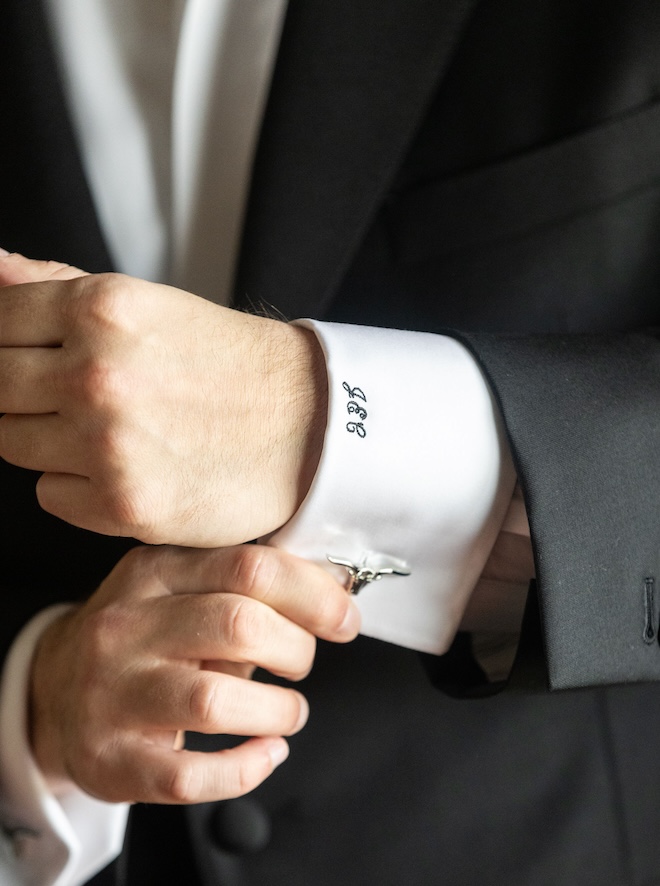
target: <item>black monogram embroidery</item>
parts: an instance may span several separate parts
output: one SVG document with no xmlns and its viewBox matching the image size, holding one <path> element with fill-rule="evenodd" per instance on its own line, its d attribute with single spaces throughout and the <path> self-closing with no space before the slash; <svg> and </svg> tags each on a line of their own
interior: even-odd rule
<svg viewBox="0 0 660 886">
<path fill-rule="evenodd" d="M 362 422 L 348 422 L 346 426 L 349 433 L 355 433 L 361 438 L 366 437 L 366 431 Z"/>
<path fill-rule="evenodd" d="M 352 400 L 347 403 L 347 410 L 349 414 L 355 414 L 362 420 L 367 419 L 367 411 L 357 403 Z"/>
<path fill-rule="evenodd" d="M 367 399 L 363 391 L 360 387 L 351 387 L 347 382 L 343 382 L 342 386 L 350 398 L 347 404 L 347 411 L 349 415 L 355 415 L 359 421 L 352 420 L 347 423 L 346 428 L 349 433 L 354 434 L 361 438 L 366 437 L 366 430 L 364 426 L 364 422 L 368 415 L 367 410 L 356 401 L 360 400 L 366 403 Z"/>
<path fill-rule="evenodd" d="M 347 382 L 343 382 L 343 387 L 346 391 L 351 399 L 360 399 L 365 402 L 367 402 L 367 398 L 361 388 L 357 387 L 353 388 L 350 387 Z"/>
</svg>

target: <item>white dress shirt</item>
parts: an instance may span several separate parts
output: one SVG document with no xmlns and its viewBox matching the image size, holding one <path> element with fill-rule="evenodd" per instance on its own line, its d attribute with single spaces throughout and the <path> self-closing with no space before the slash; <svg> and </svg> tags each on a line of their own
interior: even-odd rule
<svg viewBox="0 0 660 886">
<path fill-rule="evenodd" d="M 68 100 L 97 211 L 117 268 L 127 274 L 177 285 L 220 303 L 228 302 L 256 142 L 286 8 L 286 0 L 47 0 L 46 6 Z M 328 555 L 371 567 L 406 566 L 411 575 L 372 582 L 359 595 L 364 634 L 436 654 L 447 650 L 510 504 L 515 475 L 490 392 L 473 359 L 459 343 L 443 336 L 306 321 L 320 339 L 326 358 L 330 391 L 328 423 L 321 463 L 307 498 L 294 518 L 268 541 L 324 564 L 345 578 L 343 567 L 330 567 Z M 74 788 L 57 797 L 50 793 L 29 756 L 25 730 L 28 664 L 39 632 L 59 610 L 50 610 L 36 618 L 17 640 L 5 666 L 0 701 L 0 820 L 15 837 L 0 843 L 0 881 L 4 884 L 78 886 L 119 852 L 127 807 L 102 804 Z"/>
</svg>

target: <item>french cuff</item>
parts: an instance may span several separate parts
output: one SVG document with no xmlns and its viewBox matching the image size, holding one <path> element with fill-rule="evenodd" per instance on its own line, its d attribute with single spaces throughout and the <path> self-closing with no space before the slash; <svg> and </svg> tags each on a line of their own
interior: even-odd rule
<svg viewBox="0 0 660 886">
<path fill-rule="evenodd" d="M 73 785 L 56 795 L 50 791 L 30 752 L 28 732 L 28 697 L 30 666 L 39 637 L 49 624 L 70 607 L 60 605 L 44 610 L 28 623 L 16 639 L 6 659 L 0 684 L 0 828 L 4 836 L 0 853 L 0 872 L 3 860 L 14 879 L 7 879 L 8 884 L 24 886 L 80 886 L 121 852 L 128 813 L 128 804 L 108 804 L 89 796 Z"/>
<path fill-rule="evenodd" d="M 497 411 L 489 389 L 473 357 L 459 342 L 446 336 L 304 320 L 297 323 L 315 332 L 326 356 L 329 398 L 327 427 L 320 463 L 307 497 L 292 519 L 268 539 L 268 543 L 324 565 L 346 583 L 347 570 L 328 562 L 328 556 L 373 570 L 394 568 L 411 573 L 407 576 L 389 575 L 365 585 L 356 599 L 362 615 L 362 634 L 432 654 L 444 654 L 453 639 L 468 600 L 490 552 L 511 498 L 516 477 Z"/>
</svg>

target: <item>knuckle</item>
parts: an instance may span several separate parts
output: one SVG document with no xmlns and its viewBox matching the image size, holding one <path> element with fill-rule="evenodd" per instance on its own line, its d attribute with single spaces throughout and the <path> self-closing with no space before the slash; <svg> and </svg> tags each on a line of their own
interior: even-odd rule
<svg viewBox="0 0 660 886">
<path fill-rule="evenodd" d="M 260 545 L 243 545 L 238 547 L 235 554 L 234 565 L 229 579 L 231 591 L 245 596 L 263 599 L 268 595 L 268 590 L 272 585 L 274 575 L 272 550 Z"/>
<path fill-rule="evenodd" d="M 66 771 L 69 778 L 89 793 L 97 796 L 107 802 L 120 802 L 126 799 L 116 777 L 116 762 L 112 758 L 109 746 L 88 741 L 79 744 L 76 748 L 74 758 L 66 763 Z"/>
<path fill-rule="evenodd" d="M 237 656 L 240 660 L 249 659 L 256 650 L 260 647 L 263 634 L 263 627 L 259 613 L 255 605 L 249 598 L 238 596 L 237 598 L 229 601 L 222 627 L 225 636 L 225 640 L 233 656 Z"/>
<path fill-rule="evenodd" d="M 217 681 L 211 680 L 204 674 L 199 674 L 191 689 L 188 700 L 190 719 L 198 731 L 205 732 L 213 731 L 218 725 L 220 718 L 220 701 Z"/>
<path fill-rule="evenodd" d="M 150 506 L 149 493 L 146 487 L 131 481 L 126 477 L 117 477 L 112 485 L 105 487 L 101 485 L 99 491 L 100 504 L 102 511 L 116 528 L 119 534 L 125 536 L 131 536 L 144 542 L 157 542 L 154 515 L 154 509 Z"/>
<path fill-rule="evenodd" d="M 120 606 L 106 606 L 87 613 L 83 616 L 79 637 L 81 659 L 87 663 L 90 675 L 101 673 L 105 662 L 114 658 L 115 654 L 133 628 L 132 621 L 128 612 Z"/>
<path fill-rule="evenodd" d="M 195 802 L 199 795 L 199 781 L 196 769 L 183 753 L 171 768 L 164 773 L 162 793 L 165 802 L 176 804 L 189 804 Z"/>
<path fill-rule="evenodd" d="M 129 384 L 125 374 L 119 366 L 99 353 L 88 356 L 72 369 L 68 380 L 68 384 L 82 404 L 90 408 L 113 414 L 129 399 Z"/>
<path fill-rule="evenodd" d="M 72 310 L 76 312 L 75 320 L 86 327 L 107 330 L 113 330 L 119 328 L 125 323 L 127 314 L 127 294 L 128 290 L 122 275 L 109 273 L 84 277 L 76 281 L 78 296 L 72 303 Z"/>
<path fill-rule="evenodd" d="M 125 637 L 134 626 L 128 619 L 122 617 L 116 618 L 117 610 L 111 615 L 107 614 L 90 616 L 89 622 L 79 636 L 76 653 L 77 662 L 69 691 L 75 694 L 75 709 L 71 718 L 81 736 L 90 735 L 101 729 L 113 729 L 126 720 L 127 713 L 123 703 L 126 696 L 126 682 L 124 670 L 118 663 L 126 659 Z"/>
<path fill-rule="evenodd" d="M 247 794 L 269 775 L 272 767 L 264 754 L 262 757 L 242 759 L 231 764 L 203 771 L 194 766 L 182 756 L 179 761 L 163 774 L 161 791 L 163 802 L 182 805 L 198 802 L 204 789 L 207 794 L 218 800 L 235 798 Z"/>
</svg>

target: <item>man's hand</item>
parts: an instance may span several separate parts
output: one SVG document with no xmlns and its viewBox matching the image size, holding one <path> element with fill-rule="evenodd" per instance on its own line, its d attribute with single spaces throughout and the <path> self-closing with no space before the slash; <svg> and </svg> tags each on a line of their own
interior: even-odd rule
<svg viewBox="0 0 660 886">
<path fill-rule="evenodd" d="M 252 790 L 286 758 L 289 749 L 281 736 L 296 733 L 306 722 L 308 710 L 304 697 L 292 689 L 250 681 L 255 665 L 295 681 L 306 675 L 313 663 L 316 636 L 341 643 L 353 639 L 359 628 L 359 614 L 347 592 L 319 567 L 272 548 L 248 545 L 220 550 L 137 548 L 127 554 L 88 602 L 59 618 L 45 632 L 36 651 L 31 678 L 31 737 L 36 760 L 53 787 L 72 781 L 88 793 L 108 801 L 189 803 L 231 798 Z M 231 749 L 209 754 L 181 750 L 179 739 L 182 730 L 255 737 Z"/>
<path fill-rule="evenodd" d="M 0 259 L 0 393 L 0 458 L 19 466 L 44 472 L 36 488 L 41 507 L 68 522 L 104 534 L 133 536 L 143 541 L 211 547 L 242 542 L 277 529 L 293 515 L 308 490 L 320 457 L 326 419 L 326 378 L 321 351 L 313 333 L 294 326 L 220 307 L 180 290 L 119 275 L 89 275 L 68 266 L 11 255 Z"/>
</svg>

